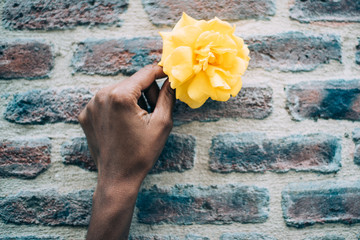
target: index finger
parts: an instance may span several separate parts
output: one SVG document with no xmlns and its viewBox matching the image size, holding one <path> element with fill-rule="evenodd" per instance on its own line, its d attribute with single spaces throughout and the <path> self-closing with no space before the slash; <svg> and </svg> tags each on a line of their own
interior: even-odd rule
<svg viewBox="0 0 360 240">
<path fill-rule="evenodd" d="M 157 65 L 147 65 L 129 78 L 128 77 L 128 81 L 136 87 L 139 87 L 142 92 L 146 89 L 157 79 L 166 77 L 166 75 L 163 71 L 162 67 L 161 67 Z"/>
</svg>

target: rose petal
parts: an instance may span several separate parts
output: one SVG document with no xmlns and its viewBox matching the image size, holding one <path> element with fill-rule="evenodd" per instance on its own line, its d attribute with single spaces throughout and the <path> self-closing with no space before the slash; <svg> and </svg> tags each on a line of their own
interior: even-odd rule
<svg viewBox="0 0 360 240">
<path fill-rule="evenodd" d="M 187 80 L 193 73 L 193 56 L 192 50 L 190 47 L 182 46 L 177 48 L 165 59 L 163 69 L 164 73 L 168 75 L 169 77 L 169 81 L 171 82 L 174 78 L 180 82 L 183 82 Z"/>
<path fill-rule="evenodd" d="M 180 28 L 191 25 L 197 25 L 195 24 L 199 21 L 189 16 L 188 16 L 184 11 L 180 20 L 179 20 L 173 29 L 173 31 L 175 31 L 179 29 Z"/>
</svg>

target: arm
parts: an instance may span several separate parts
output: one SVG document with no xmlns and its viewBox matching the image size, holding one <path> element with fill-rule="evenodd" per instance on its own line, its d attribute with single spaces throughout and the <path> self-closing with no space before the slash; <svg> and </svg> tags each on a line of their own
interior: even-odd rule
<svg viewBox="0 0 360 240">
<path fill-rule="evenodd" d="M 158 158 L 164 146 L 172 127 L 172 110 L 174 103 L 174 93 L 168 81 L 165 82 L 160 93 L 154 79 L 165 77 L 161 67 L 157 66 L 147 66 L 126 80 L 109 87 L 100 90 L 81 113 L 79 119 L 86 136 L 91 154 L 98 168 L 98 183 L 93 198 L 92 214 L 86 239 L 127 239 L 138 191 L 143 180 Z M 140 108 L 138 104 L 142 91 L 144 91 L 150 105 L 155 108 L 151 114 Z"/>
</svg>

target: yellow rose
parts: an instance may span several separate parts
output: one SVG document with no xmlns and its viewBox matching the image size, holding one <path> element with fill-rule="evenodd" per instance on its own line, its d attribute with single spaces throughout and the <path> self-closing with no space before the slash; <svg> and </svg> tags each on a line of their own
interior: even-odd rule
<svg viewBox="0 0 360 240">
<path fill-rule="evenodd" d="M 186 103 L 192 108 L 197 108 L 204 104 L 209 97 L 214 100 L 223 101 L 227 101 L 232 96 L 236 96 L 242 87 L 241 75 L 243 75 L 248 65 L 249 59 L 249 50 L 242 39 L 234 35 L 235 28 L 228 23 L 216 18 L 208 21 L 200 20 L 196 20 L 183 13 L 182 17 L 171 32 L 161 32 L 160 34 L 163 40 L 163 51 L 161 60 L 159 65 L 163 66 L 163 70 L 168 76 L 172 88 L 176 90 L 176 98 Z"/>
</svg>

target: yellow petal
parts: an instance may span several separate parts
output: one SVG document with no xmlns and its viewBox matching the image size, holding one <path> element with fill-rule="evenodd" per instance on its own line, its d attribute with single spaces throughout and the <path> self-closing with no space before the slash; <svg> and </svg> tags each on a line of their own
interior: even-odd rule
<svg viewBox="0 0 360 240">
<path fill-rule="evenodd" d="M 200 103 L 200 102 L 204 103 L 209 97 L 210 93 L 211 95 L 212 88 L 210 85 L 207 75 L 203 72 L 201 72 L 194 77 L 189 85 L 188 90 L 188 94 L 191 99 L 195 101 Z"/>
<path fill-rule="evenodd" d="M 196 25 L 196 24 L 198 21 L 193 18 L 189 16 L 184 12 L 183 11 L 181 19 L 179 20 L 173 29 L 173 31 L 175 31 L 179 29 L 180 28 L 191 25 Z"/>
<path fill-rule="evenodd" d="M 168 75 L 170 81 L 174 78 L 179 81 L 182 82 L 186 81 L 193 73 L 193 56 L 192 49 L 189 47 L 182 46 L 177 48 L 165 59 L 163 69 L 164 73 Z"/>
<path fill-rule="evenodd" d="M 236 85 L 234 86 L 232 86 L 232 88 L 230 92 L 233 97 L 234 97 L 238 94 L 242 87 L 242 81 L 240 76 L 239 76 L 237 77 L 236 78 Z"/>
<path fill-rule="evenodd" d="M 194 48 L 197 38 L 198 38 L 202 31 L 199 27 L 193 26 L 186 26 L 181 28 L 180 28 L 172 33 L 172 40 L 174 45 L 179 46 L 188 46 Z"/>
</svg>

